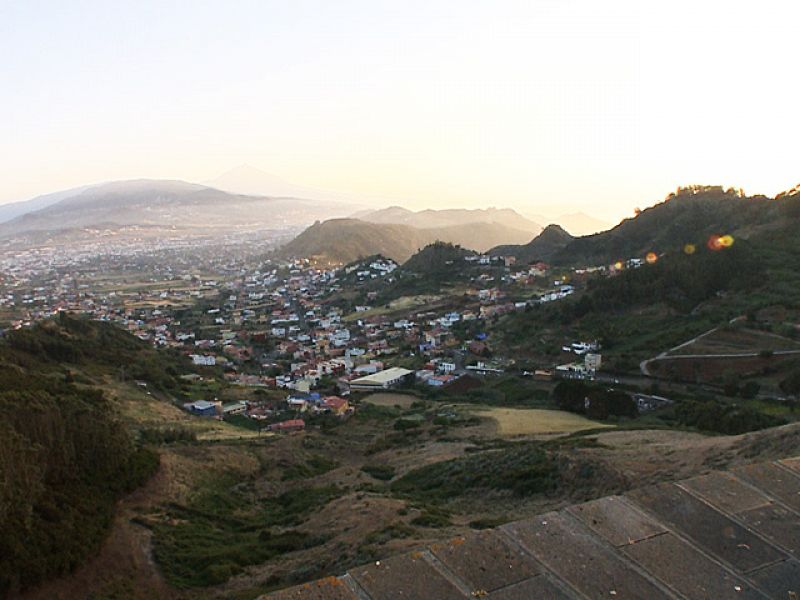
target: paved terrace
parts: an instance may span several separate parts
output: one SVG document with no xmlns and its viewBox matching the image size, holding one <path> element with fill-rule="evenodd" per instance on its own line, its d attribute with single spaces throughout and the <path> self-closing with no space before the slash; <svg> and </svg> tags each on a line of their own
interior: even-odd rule
<svg viewBox="0 0 800 600">
<path fill-rule="evenodd" d="M 676 483 L 661 484 L 593 501 L 480 532 L 353 569 L 343 576 L 328 578 L 270 594 L 261 600 L 460 600 L 479 597 L 486 600 L 639 599 L 683 598 L 703 600 L 752 599 L 800 600 L 800 458 L 744 466 L 729 472 L 717 472 Z"/>
</svg>

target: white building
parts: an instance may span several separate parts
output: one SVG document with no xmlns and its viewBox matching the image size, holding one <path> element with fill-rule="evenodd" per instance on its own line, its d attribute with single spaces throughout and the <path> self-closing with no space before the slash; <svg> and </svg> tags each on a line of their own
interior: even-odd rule
<svg viewBox="0 0 800 600">
<path fill-rule="evenodd" d="M 349 387 L 353 391 L 365 391 L 387 389 L 398 385 L 404 382 L 408 376 L 414 372 L 407 369 L 397 367 L 393 367 L 367 376 L 352 380 Z"/>
</svg>

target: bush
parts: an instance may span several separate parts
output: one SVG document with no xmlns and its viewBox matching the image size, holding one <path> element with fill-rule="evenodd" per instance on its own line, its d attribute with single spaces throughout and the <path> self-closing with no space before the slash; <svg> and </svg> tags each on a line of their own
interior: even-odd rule
<svg viewBox="0 0 800 600">
<path fill-rule="evenodd" d="M 563 380 L 556 385 L 553 391 L 553 398 L 559 409 L 580 414 L 585 414 L 585 402 L 590 390 L 589 386 L 585 382 L 578 380 Z"/>
<path fill-rule="evenodd" d="M 504 517 L 498 517 L 496 518 L 483 518 L 474 520 L 469 523 L 470 528 L 478 530 L 495 528 L 500 526 L 510 521 L 511 519 Z"/>
<path fill-rule="evenodd" d="M 751 408 L 721 402 L 715 399 L 709 399 L 702 401 L 684 401 L 675 406 L 675 414 L 677 419 L 681 424 L 707 431 L 729 435 L 735 435 L 785 424 L 786 420 L 776 416 L 765 414 Z"/>
<path fill-rule="evenodd" d="M 363 466 L 361 470 L 376 479 L 383 481 L 390 481 L 395 475 L 395 468 L 389 465 L 368 464 Z"/>
<path fill-rule="evenodd" d="M 625 417 L 636 417 L 638 413 L 637 405 L 629 393 L 616 390 L 609 390 L 590 385 L 580 380 L 564 380 L 557 384 L 553 392 L 553 397 L 559 409 L 585 415 L 590 418 L 598 420 L 605 420 L 612 416 Z"/>
<path fill-rule="evenodd" d="M 449 518 L 446 514 L 435 512 L 423 511 L 420 515 L 413 519 L 410 524 L 422 527 L 437 528 L 448 527 L 452 524 Z"/>
<path fill-rule="evenodd" d="M 139 435 L 142 442 L 148 444 L 167 444 L 177 442 L 192 442 L 196 441 L 196 434 L 193 430 L 186 427 L 176 426 L 170 427 L 159 427 L 147 428 L 140 430 Z"/>
<path fill-rule="evenodd" d="M 749 399 L 755 399 L 760 391 L 761 386 L 758 382 L 752 381 L 748 381 L 741 387 L 739 392 L 742 398 Z"/>
<path fill-rule="evenodd" d="M 505 491 L 520 496 L 549 492 L 556 487 L 558 470 L 554 460 L 538 446 L 530 444 L 518 444 L 507 448 L 477 452 L 465 457 L 439 462 L 413 470 L 393 482 L 391 488 L 395 494 L 438 502 L 445 502 L 456 497 L 481 491 Z"/>
<path fill-rule="evenodd" d="M 168 508 L 167 518 L 154 527 L 154 554 L 159 566 L 170 583 L 181 588 L 200 587 L 222 583 L 238 572 L 227 569 L 225 565 L 235 565 L 240 570 L 247 566 L 266 562 L 287 553 L 298 551 L 322 544 L 326 539 L 292 529 L 276 533 L 270 529 L 298 525 L 313 511 L 323 506 L 341 492 L 334 486 L 293 489 L 273 498 L 254 499 L 236 478 L 230 475 L 209 479 L 187 505 L 172 504 Z M 210 568 L 221 564 L 219 569 Z"/>
</svg>

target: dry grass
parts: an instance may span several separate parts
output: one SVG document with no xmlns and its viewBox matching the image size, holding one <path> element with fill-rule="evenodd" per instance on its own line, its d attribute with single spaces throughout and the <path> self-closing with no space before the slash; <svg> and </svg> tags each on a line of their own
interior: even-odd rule
<svg viewBox="0 0 800 600">
<path fill-rule="evenodd" d="M 363 399 L 363 402 L 369 403 L 377 406 L 388 407 L 393 407 L 398 406 L 403 410 L 410 408 L 414 401 L 418 400 L 418 398 L 412 395 L 393 393 L 376 393 L 368 396 Z"/>
<path fill-rule="evenodd" d="M 234 426 L 220 420 L 204 417 L 196 417 L 167 401 L 150 395 L 143 389 L 129 383 L 109 382 L 103 387 L 109 397 L 116 400 L 125 419 L 141 427 L 181 427 L 190 429 L 195 432 L 198 440 L 211 441 L 222 441 L 257 438 L 274 435 L 270 433 L 263 433 Z"/>
<path fill-rule="evenodd" d="M 442 296 L 432 295 L 419 295 L 415 296 L 403 296 L 392 301 L 387 306 L 375 307 L 363 312 L 355 312 L 348 315 L 342 319 L 346 322 L 351 322 L 360 319 L 366 319 L 372 317 L 388 315 L 397 312 L 410 310 L 413 308 L 425 307 L 442 300 Z"/>
<path fill-rule="evenodd" d="M 540 434 L 565 434 L 590 429 L 614 427 L 611 425 L 595 422 L 578 415 L 558 410 L 532 409 L 498 408 L 489 408 L 479 414 L 494 420 L 497 424 L 497 434 L 503 436 L 531 435 Z"/>
</svg>

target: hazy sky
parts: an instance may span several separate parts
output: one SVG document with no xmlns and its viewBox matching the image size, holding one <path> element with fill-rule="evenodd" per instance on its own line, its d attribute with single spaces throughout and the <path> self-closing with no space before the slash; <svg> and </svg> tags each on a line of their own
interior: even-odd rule
<svg viewBox="0 0 800 600">
<path fill-rule="evenodd" d="M 797 33 L 800 3 L 787 0 L 674 0 L 669 2 L 580 0 L 324 1 L 72 1 L 0 0 L 0 203 L 105 179 L 148 177 L 204 181 L 245 162 L 295 183 L 403 203 L 409 207 L 510 205 L 545 212 L 580 209 L 611 220 L 658 201 L 679 184 L 721 184 L 772 194 L 800 182 L 800 126 Z"/>
</svg>

